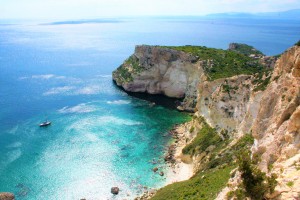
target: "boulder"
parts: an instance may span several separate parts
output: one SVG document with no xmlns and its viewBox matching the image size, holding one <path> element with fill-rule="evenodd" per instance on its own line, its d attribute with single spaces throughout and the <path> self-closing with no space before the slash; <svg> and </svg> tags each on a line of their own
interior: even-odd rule
<svg viewBox="0 0 300 200">
<path fill-rule="evenodd" d="M 112 187 L 111 189 L 111 193 L 115 195 L 117 195 L 119 192 L 119 188 L 117 187 Z"/>
<path fill-rule="evenodd" d="M 0 200 L 15 200 L 15 198 L 14 194 L 6 192 L 2 192 L 1 194 L 0 192 Z"/>
<path fill-rule="evenodd" d="M 153 167 L 153 172 L 157 172 L 158 170 L 158 168 L 156 166 L 154 169 Z"/>
</svg>

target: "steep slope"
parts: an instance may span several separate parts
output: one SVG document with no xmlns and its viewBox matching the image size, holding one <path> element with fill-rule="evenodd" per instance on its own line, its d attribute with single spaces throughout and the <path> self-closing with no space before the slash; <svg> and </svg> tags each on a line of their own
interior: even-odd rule
<svg viewBox="0 0 300 200">
<path fill-rule="evenodd" d="M 271 82 L 264 93 L 260 104 L 260 108 L 252 129 L 252 133 L 256 141 L 253 147 L 252 152 L 261 156 L 259 164 L 261 169 L 279 174 L 279 184 L 273 197 L 278 195 L 278 198 L 287 199 L 298 198 L 300 194 L 300 123 L 300 46 L 294 46 L 281 56 L 277 63 L 272 77 Z"/>
<path fill-rule="evenodd" d="M 191 160 L 194 165 L 195 175 L 188 181 L 172 184 L 158 191 L 153 199 L 176 199 L 180 198 L 197 199 L 219 199 L 242 198 L 249 196 L 254 199 L 261 195 L 269 199 L 288 199 L 299 198 L 300 194 L 300 78 L 300 47 L 297 45 L 287 50 L 279 59 L 265 56 L 250 46 L 239 44 L 231 44 L 228 51 L 201 47 L 163 47 L 137 46 L 134 56 L 137 70 L 132 69 L 133 64 L 127 61 L 115 71 L 113 77 L 117 84 L 129 91 L 156 93 L 161 93 L 168 96 L 185 98 L 180 109 L 195 111 L 194 119 L 184 126 L 189 128 L 183 136 L 186 147 L 182 151 L 182 159 Z M 244 170 L 250 170 L 253 183 L 250 182 L 259 195 L 250 195 L 245 180 Z M 121 72 L 125 69 L 130 78 L 124 80 Z M 225 185 L 231 175 L 230 181 L 218 196 L 217 195 Z M 252 146 L 252 140 L 249 134 L 255 138 Z M 248 152 L 251 146 L 251 158 Z M 161 87 L 161 85 L 168 85 L 168 87 Z M 153 81 L 156 85 L 153 90 Z"/>
</svg>

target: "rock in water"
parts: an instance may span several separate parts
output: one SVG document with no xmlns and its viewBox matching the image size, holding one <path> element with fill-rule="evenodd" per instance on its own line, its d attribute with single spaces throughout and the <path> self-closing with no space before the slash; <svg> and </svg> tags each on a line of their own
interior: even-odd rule
<svg viewBox="0 0 300 200">
<path fill-rule="evenodd" d="M 117 187 L 112 187 L 111 189 L 111 193 L 115 195 L 117 195 L 119 192 L 119 188 Z"/>
<path fill-rule="evenodd" d="M 159 176 L 164 176 L 164 172 L 161 171 L 159 174 L 161 175 Z"/>
<path fill-rule="evenodd" d="M 2 192 L 4 193 L 0 193 L 0 200 L 15 200 L 15 198 L 14 194 L 6 192 Z"/>
<path fill-rule="evenodd" d="M 157 172 L 158 170 L 158 168 L 156 166 L 154 169 L 153 167 L 153 172 Z"/>
</svg>

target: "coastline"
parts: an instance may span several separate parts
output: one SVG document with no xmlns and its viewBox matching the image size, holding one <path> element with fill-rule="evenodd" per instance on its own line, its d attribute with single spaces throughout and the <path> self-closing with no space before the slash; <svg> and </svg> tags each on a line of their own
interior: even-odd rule
<svg viewBox="0 0 300 200">
<path fill-rule="evenodd" d="M 135 198 L 135 200 L 148 200 L 152 198 L 156 193 L 160 189 L 170 184 L 187 180 L 191 178 L 194 174 L 194 165 L 192 162 L 186 163 L 182 161 L 182 150 L 188 143 L 185 141 L 191 141 L 190 137 L 188 137 L 191 124 L 192 120 L 191 121 L 176 125 L 168 132 L 171 134 L 174 140 L 167 146 L 167 152 L 165 155 L 165 164 L 168 166 L 164 169 L 165 171 L 166 183 L 163 187 L 156 189 L 150 189 L 145 191 L 142 195 Z M 157 174 L 158 172 L 152 172 Z"/>
<path fill-rule="evenodd" d="M 172 148 L 168 152 L 167 156 L 171 156 L 172 160 L 168 160 L 166 161 L 168 165 L 168 171 L 166 174 L 167 184 L 165 185 L 173 184 L 171 183 L 187 180 L 193 176 L 194 174 L 194 167 L 192 162 L 186 163 L 182 161 L 182 150 L 187 144 L 187 134 L 189 134 L 189 123 L 191 122 L 188 122 L 184 123 L 174 127 L 171 131 L 171 133 L 174 139 L 175 139 L 169 147 L 169 149 Z"/>
</svg>

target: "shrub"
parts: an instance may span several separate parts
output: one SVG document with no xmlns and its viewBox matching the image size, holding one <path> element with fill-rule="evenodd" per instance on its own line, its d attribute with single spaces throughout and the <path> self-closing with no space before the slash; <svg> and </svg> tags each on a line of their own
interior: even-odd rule
<svg viewBox="0 0 300 200">
<path fill-rule="evenodd" d="M 267 193 L 271 193 L 274 192 L 275 187 L 277 183 L 276 179 L 277 177 L 274 173 L 270 176 L 266 176 L 266 174 L 260 170 L 259 170 L 257 166 L 252 163 L 250 156 L 250 151 L 245 151 L 240 153 L 238 157 L 238 165 L 239 170 L 242 174 L 241 175 L 243 181 L 243 185 L 247 196 L 251 197 L 253 199 L 264 199 L 264 195 Z"/>
<path fill-rule="evenodd" d="M 192 126 L 189 131 L 191 134 L 194 130 L 195 128 L 196 127 Z"/>
<path fill-rule="evenodd" d="M 300 40 L 294 45 L 299 46 L 300 46 Z"/>
<path fill-rule="evenodd" d="M 221 137 L 217 134 L 216 130 L 208 125 L 205 122 L 202 128 L 198 133 L 195 139 L 182 150 L 183 154 L 188 154 L 192 155 L 198 152 L 202 152 L 206 150 L 210 145 L 214 145 L 222 141 Z"/>
<path fill-rule="evenodd" d="M 288 185 L 286 186 L 293 187 L 294 183 L 295 182 L 290 181 L 286 184 Z"/>
</svg>

